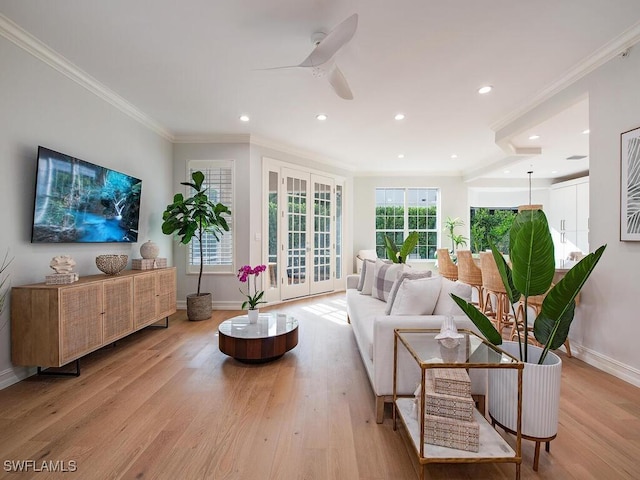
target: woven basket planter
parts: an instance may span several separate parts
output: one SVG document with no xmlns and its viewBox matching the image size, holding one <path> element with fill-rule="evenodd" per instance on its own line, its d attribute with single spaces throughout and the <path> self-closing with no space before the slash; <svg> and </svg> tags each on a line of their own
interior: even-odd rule
<svg viewBox="0 0 640 480">
<path fill-rule="evenodd" d="M 187 295 L 187 316 L 190 321 L 199 321 L 211 318 L 212 312 L 212 297 L 211 293 L 201 293 L 200 295 L 194 294 Z"/>
</svg>

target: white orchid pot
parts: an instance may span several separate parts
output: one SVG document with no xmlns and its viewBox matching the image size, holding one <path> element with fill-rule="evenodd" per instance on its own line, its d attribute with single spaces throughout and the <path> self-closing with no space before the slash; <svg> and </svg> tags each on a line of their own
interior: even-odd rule
<svg viewBox="0 0 640 480">
<path fill-rule="evenodd" d="M 250 325 L 251 324 L 256 324 L 258 320 L 259 316 L 259 309 L 255 308 L 257 309 L 249 309 L 247 312 Z"/>
<path fill-rule="evenodd" d="M 542 348 L 528 345 L 528 361 L 523 368 L 522 405 L 522 436 L 538 439 L 552 439 L 557 433 L 560 395 L 562 360 L 554 353 L 549 351 L 542 366 L 537 364 L 543 350 Z M 500 425 L 514 432 L 516 431 L 517 409 L 517 371 L 505 369 L 491 369 L 489 373 L 489 414 Z M 517 342 L 503 342 L 500 348 L 519 359 L 519 346 Z"/>
</svg>

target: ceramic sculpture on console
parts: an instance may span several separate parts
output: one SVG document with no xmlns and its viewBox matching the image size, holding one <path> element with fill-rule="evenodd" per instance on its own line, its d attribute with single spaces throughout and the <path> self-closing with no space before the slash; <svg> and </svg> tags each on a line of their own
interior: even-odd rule
<svg viewBox="0 0 640 480">
<path fill-rule="evenodd" d="M 158 257 L 159 253 L 159 246 L 150 240 L 141 245 L 140 249 L 140 253 L 143 259 L 154 259 Z"/>
<path fill-rule="evenodd" d="M 72 257 L 68 255 L 61 255 L 53 257 L 50 263 L 50 267 L 58 274 L 67 273 L 71 273 L 76 263 Z"/>
<path fill-rule="evenodd" d="M 55 274 L 46 276 L 44 281 L 48 284 L 67 284 L 75 282 L 79 279 L 79 275 L 75 272 L 72 271 L 76 263 L 70 255 L 62 255 L 53 257 L 50 263 L 50 268 L 54 270 Z"/>
<path fill-rule="evenodd" d="M 105 255 L 98 255 L 96 258 L 96 265 L 99 270 L 108 275 L 117 275 L 126 267 L 128 260 L 128 255 L 121 255 L 107 254 Z"/>
</svg>

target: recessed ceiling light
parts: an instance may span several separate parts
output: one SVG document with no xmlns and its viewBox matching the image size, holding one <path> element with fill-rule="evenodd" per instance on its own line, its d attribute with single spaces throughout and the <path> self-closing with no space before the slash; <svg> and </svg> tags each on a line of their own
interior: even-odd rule
<svg viewBox="0 0 640 480">
<path fill-rule="evenodd" d="M 399 159 L 403 159 L 405 156 L 404 154 L 399 154 L 398 157 Z"/>
<path fill-rule="evenodd" d="M 510 172 L 510 170 L 504 170 L 503 173 L 505 174 L 509 174 Z"/>
<path fill-rule="evenodd" d="M 528 136 L 529 140 L 535 140 L 540 138 L 540 136 L 536 134 L 535 134 Z"/>
<path fill-rule="evenodd" d="M 459 157 L 455 154 L 452 154 L 450 158 L 453 159 L 455 159 Z"/>
<path fill-rule="evenodd" d="M 588 129 L 586 129 L 581 132 L 581 133 L 586 135 L 587 134 L 591 133 L 590 132 L 590 130 Z"/>
<path fill-rule="evenodd" d="M 405 117 L 405 115 L 401 113 L 399 113 L 395 115 L 394 119 L 397 120 L 403 120 Z"/>
<path fill-rule="evenodd" d="M 485 86 L 482 86 L 482 87 L 478 89 L 478 93 L 481 94 L 486 94 L 490 92 L 491 92 L 493 87 L 489 85 Z"/>
<path fill-rule="evenodd" d="M 324 121 L 328 118 L 326 114 L 318 114 L 316 117 L 317 120 Z"/>
<path fill-rule="evenodd" d="M 239 118 L 240 121 L 244 122 L 248 122 L 250 119 L 248 115 L 241 115 Z"/>
<path fill-rule="evenodd" d="M 552 170 L 551 173 L 554 174 L 558 173 L 558 171 L 556 170 Z"/>
</svg>

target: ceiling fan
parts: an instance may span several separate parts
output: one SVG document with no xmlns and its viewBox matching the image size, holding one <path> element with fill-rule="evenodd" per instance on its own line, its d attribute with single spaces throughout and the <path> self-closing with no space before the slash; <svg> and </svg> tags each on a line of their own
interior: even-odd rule
<svg viewBox="0 0 640 480">
<path fill-rule="evenodd" d="M 353 100 L 353 95 L 344 75 L 334 61 L 334 57 L 339 50 L 352 39 L 355 33 L 358 22 L 358 14 L 353 14 L 328 33 L 318 32 L 314 33 L 311 38 L 314 48 L 307 58 L 297 65 L 282 67 L 277 67 L 274 69 L 302 67 L 301 68 L 310 68 L 313 76 L 317 78 L 327 78 L 337 95 L 344 99 L 349 100 Z"/>
</svg>

